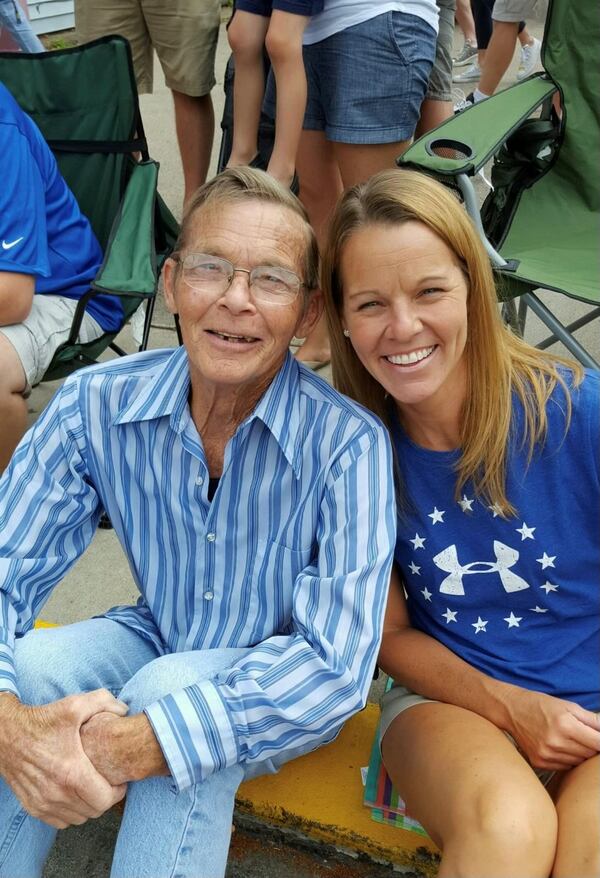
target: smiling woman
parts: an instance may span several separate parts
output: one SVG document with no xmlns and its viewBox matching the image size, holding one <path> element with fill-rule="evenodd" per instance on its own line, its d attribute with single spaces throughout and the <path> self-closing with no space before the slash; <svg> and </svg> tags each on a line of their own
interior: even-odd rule
<svg viewBox="0 0 600 878">
<path fill-rule="evenodd" d="M 345 193 L 334 215 L 323 263 L 322 283 L 331 338 L 334 381 L 338 388 L 380 415 L 390 430 L 395 452 L 399 510 L 395 563 L 379 664 L 396 681 L 382 701 L 381 746 L 385 764 L 411 814 L 419 820 L 443 851 L 440 875 L 471 878 L 598 876 L 600 867 L 596 809 L 600 790 L 600 693 L 597 670 L 600 651 L 600 614 L 598 605 L 600 508 L 600 377 L 536 349 L 513 335 L 500 319 L 491 268 L 476 231 L 454 195 L 432 179 L 408 170 L 384 171 Z"/>
</svg>

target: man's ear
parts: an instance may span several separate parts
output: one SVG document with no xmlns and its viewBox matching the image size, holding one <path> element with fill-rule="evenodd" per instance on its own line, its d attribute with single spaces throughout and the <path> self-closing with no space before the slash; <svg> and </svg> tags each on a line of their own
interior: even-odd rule
<svg viewBox="0 0 600 878">
<path fill-rule="evenodd" d="M 321 290 L 316 290 L 310 293 L 308 300 L 305 306 L 304 312 L 295 331 L 295 336 L 299 338 L 306 338 L 314 328 L 323 313 L 323 296 Z"/>
<path fill-rule="evenodd" d="M 169 257 L 165 262 L 162 269 L 163 289 L 165 303 L 169 311 L 175 316 L 178 312 L 175 297 L 175 285 L 177 269 L 177 263 Z"/>
</svg>

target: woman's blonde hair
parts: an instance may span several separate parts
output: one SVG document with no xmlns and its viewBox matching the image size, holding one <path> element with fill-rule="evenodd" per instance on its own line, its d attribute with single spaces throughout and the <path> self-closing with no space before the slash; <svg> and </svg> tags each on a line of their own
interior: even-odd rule
<svg viewBox="0 0 600 878">
<path fill-rule="evenodd" d="M 573 371 L 575 385 L 581 380 L 583 372 L 577 364 L 543 353 L 516 336 L 504 325 L 498 310 L 494 278 L 487 254 L 473 224 L 453 193 L 432 178 L 417 171 L 393 169 L 380 172 L 365 183 L 350 189 L 343 196 L 334 213 L 322 262 L 321 280 L 332 349 L 333 380 L 337 388 L 372 410 L 390 427 L 391 407 L 385 390 L 367 371 L 355 353 L 350 340 L 343 335 L 343 289 L 341 263 L 343 249 L 354 233 L 368 225 L 396 225 L 411 221 L 421 222 L 441 238 L 457 257 L 465 274 L 468 288 L 466 357 L 467 389 L 461 417 L 461 454 L 457 467 L 456 497 L 469 479 L 480 497 L 491 504 L 497 504 L 506 516 L 515 512 L 506 494 L 506 457 L 512 425 L 512 392 L 516 393 L 524 408 L 524 434 L 521 438 L 531 457 L 537 444 L 543 443 L 547 429 L 546 402 L 558 384 L 564 392 L 567 430 L 571 411 L 570 390 L 556 366 L 561 362 Z"/>
</svg>

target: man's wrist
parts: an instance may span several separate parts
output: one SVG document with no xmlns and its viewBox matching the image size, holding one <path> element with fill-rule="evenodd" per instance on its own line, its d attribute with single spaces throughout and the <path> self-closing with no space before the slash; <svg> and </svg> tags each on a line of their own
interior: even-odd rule
<svg viewBox="0 0 600 878">
<path fill-rule="evenodd" d="M 161 749 L 149 721 L 143 713 L 130 717 L 116 717 L 110 714 L 104 713 L 92 718 L 81 727 L 82 744 L 87 756 L 98 771 L 112 784 L 143 780 L 148 777 L 169 774 L 168 768 Z"/>
</svg>

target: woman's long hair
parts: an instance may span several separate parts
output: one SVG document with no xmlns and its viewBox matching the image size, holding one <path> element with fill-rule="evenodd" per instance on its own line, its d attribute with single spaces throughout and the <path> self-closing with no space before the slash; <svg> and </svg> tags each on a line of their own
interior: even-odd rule
<svg viewBox="0 0 600 878">
<path fill-rule="evenodd" d="M 506 516 L 516 513 L 506 495 L 506 458 L 512 426 L 512 392 L 516 393 L 524 408 L 524 433 L 521 439 L 531 457 L 537 444 L 543 443 L 547 429 L 546 403 L 558 384 L 563 390 L 565 399 L 565 431 L 569 424 L 571 401 L 569 389 L 557 366 L 563 364 L 573 371 L 575 384 L 580 383 L 583 373 L 578 364 L 541 352 L 517 337 L 503 322 L 498 310 L 494 278 L 487 254 L 473 224 L 453 193 L 427 175 L 412 170 L 394 169 L 380 172 L 365 183 L 352 188 L 344 194 L 334 213 L 322 262 L 321 278 L 332 350 L 333 381 L 336 387 L 374 412 L 390 427 L 390 402 L 384 389 L 367 371 L 355 353 L 350 340 L 343 335 L 343 286 L 341 274 L 341 258 L 345 245 L 358 230 L 370 225 L 396 226 L 405 222 L 418 221 L 433 231 L 457 256 L 467 281 L 467 337 L 465 349 L 467 383 L 465 399 L 460 416 L 461 454 L 457 467 L 456 497 L 470 480 L 476 493 L 487 502 L 498 505 Z"/>
</svg>

